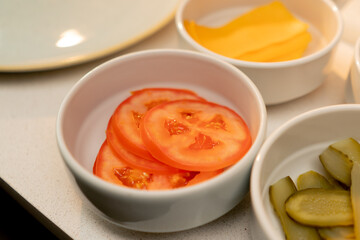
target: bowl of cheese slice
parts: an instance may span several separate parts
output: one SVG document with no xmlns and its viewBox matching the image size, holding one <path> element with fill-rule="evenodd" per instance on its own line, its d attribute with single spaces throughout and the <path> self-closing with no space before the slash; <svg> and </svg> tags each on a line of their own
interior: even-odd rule
<svg viewBox="0 0 360 240">
<path fill-rule="evenodd" d="M 300 97 L 312 91 L 321 85 L 329 70 L 328 64 L 336 45 L 339 41 L 343 30 L 343 23 L 337 6 L 330 0 L 306 0 L 302 1 L 290 0 L 275 1 L 259 0 L 254 1 L 246 0 L 226 0 L 222 1 L 210 0 L 185 0 L 180 4 L 176 16 L 176 23 L 178 31 L 184 41 L 183 47 L 198 51 L 215 56 L 234 65 L 243 71 L 255 84 L 259 89 L 267 105 L 283 103 Z"/>
</svg>

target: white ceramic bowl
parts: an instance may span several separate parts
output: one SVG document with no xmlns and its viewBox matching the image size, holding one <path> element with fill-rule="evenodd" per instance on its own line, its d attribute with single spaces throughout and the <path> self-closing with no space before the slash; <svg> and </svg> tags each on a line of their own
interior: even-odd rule
<svg viewBox="0 0 360 240">
<path fill-rule="evenodd" d="M 83 193 L 105 218 L 128 229 L 150 232 L 168 232 L 188 229 L 204 224 L 221 216 L 237 205 L 248 191 L 250 173 L 253 161 L 264 139 L 266 128 L 266 109 L 260 93 L 250 79 L 239 70 L 231 65 L 212 57 L 190 51 L 176 50 L 150 50 L 122 56 L 105 63 L 86 74 L 70 91 L 61 105 L 57 121 L 57 135 L 58 145 L 67 166 L 74 177 L 77 184 Z M 190 89 L 207 99 L 230 107 L 239 113 L 249 126 L 253 140 L 253 145 L 246 155 L 236 164 L 220 175 L 212 179 L 197 185 L 180 189 L 163 191 L 143 191 L 118 186 L 104 181 L 92 174 L 92 169 L 96 155 L 105 137 L 105 131 L 108 120 L 118 104 L 128 96 L 130 91 L 146 87 L 173 87 Z"/>
<path fill-rule="evenodd" d="M 354 100 L 356 103 L 360 103 L 360 38 L 359 38 L 356 43 L 354 52 L 354 56 L 350 72 L 351 83 L 353 92 Z"/>
<path fill-rule="evenodd" d="M 230 58 L 217 54 L 203 47 L 194 40 L 188 33 L 184 27 L 184 20 L 194 20 L 198 23 L 208 26 L 220 26 L 248 11 L 253 8 L 270 2 L 270 0 L 225 0 L 221 1 L 215 0 L 184 0 L 180 5 L 177 11 L 176 18 L 176 23 L 178 31 L 184 40 L 184 48 L 188 48 L 192 49 L 215 56 L 230 63 L 239 68 L 254 82 L 260 91 L 267 105 L 282 103 L 302 96 L 312 91 L 321 85 L 328 71 L 328 63 L 335 46 L 339 41 L 343 30 L 343 22 L 338 9 L 334 3 L 330 0 L 282 0 L 285 6 L 299 19 L 309 24 L 309 30 L 312 35 L 312 40 L 304 57 L 294 60 L 281 62 L 265 63 L 243 61 Z"/>
<path fill-rule="evenodd" d="M 360 105 L 356 104 L 325 106 L 324 107 L 307 112 L 296 117 L 281 126 L 268 137 L 261 148 L 254 162 L 251 177 L 251 186 L 250 190 L 251 194 L 252 209 L 254 214 L 251 231 L 253 239 L 272 239 L 276 240 L 285 239 L 282 228 L 269 200 L 269 186 L 285 176 L 289 176 L 295 181 L 300 174 L 310 170 L 314 170 L 325 174 L 324 169 L 320 162 L 318 157 L 323 150 L 329 145 L 335 141 L 350 137 L 360 140 L 360 130 L 359 126 L 360 118 Z"/>
</svg>

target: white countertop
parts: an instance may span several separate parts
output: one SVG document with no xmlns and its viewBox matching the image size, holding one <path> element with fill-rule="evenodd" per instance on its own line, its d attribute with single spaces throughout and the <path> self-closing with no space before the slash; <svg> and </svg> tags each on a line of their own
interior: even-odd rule
<svg viewBox="0 0 360 240">
<path fill-rule="evenodd" d="M 250 239 L 250 225 L 251 205 L 249 195 L 236 207 L 224 216 L 206 225 L 190 230 L 176 233 L 156 234 L 141 233 L 127 230 L 109 223 L 97 215 L 90 204 L 75 186 L 73 178 L 66 169 L 57 147 L 55 132 L 55 125 L 58 109 L 65 95 L 70 89 L 83 75 L 96 66 L 105 61 L 117 56 L 136 51 L 155 48 L 181 48 L 181 43 L 173 21 L 167 26 L 148 38 L 125 50 L 103 59 L 73 67 L 57 70 L 29 73 L 0 73 L 0 179 L 0 185 L 14 194 L 15 198 L 26 206 L 43 223 L 61 237 L 67 236 L 74 239 L 216 239 Z M 331 72 L 320 87 L 308 95 L 287 103 L 268 107 L 268 134 L 292 117 L 309 110 L 328 105 L 349 103 L 353 102 L 348 75 L 353 53 L 353 45 L 356 38 L 360 36 L 360 23 L 356 24 L 354 19 L 359 18 L 360 6 L 360 1 L 354 0 L 347 2 L 342 9 L 345 25 L 343 40 L 338 46 L 331 64 Z"/>
</svg>

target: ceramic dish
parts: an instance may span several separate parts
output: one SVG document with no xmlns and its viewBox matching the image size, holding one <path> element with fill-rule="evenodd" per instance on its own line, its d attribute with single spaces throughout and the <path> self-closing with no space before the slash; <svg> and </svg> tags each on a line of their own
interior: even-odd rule
<svg viewBox="0 0 360 240">
<path fill-rule="evenodd" d="M 339 140 L 351 137 L 360 141 L 360 129 L 358 126 L 360 119 L 360 105 L 354 104 L 346 104 L 329 106 L 309 111 L 294 118 L 284 124 L 272 133 L 265 141 L 258 154 L 254 163 L 251 175 L 251 199 L 254 216 L 252 220 L 252 225 L 251 232 L 253 239 L 285 239 L 283 231 L 278 218 L 273 209 L 269 199 L 269 186 L 285 176 L 289 176 L 295 181 L 300 174 L 310 170 L 314 170 L 325 175 L 324 169 L 319 160 L 319 155 L 323 151 L 331 144 Z"/>
<path fill-rule="evenodd" d="M 185 0 L 180 5 L 177 11 L 176 18 L 177 29 L 184 41 L 184 48 L 188 48 L 215 56 L 236 66 L 249 76 L 259 89 L 267 105 L 278 104 L 300 97 L 312 91 L 321 85 L 329 70 L 327 67 L 334 48 L 339 41 L 343 30 L 343 22 L 338 9 L 334 3 L 330 0 L 308 0 L 304 1 L 290 0 L 283 0 L 281 1 L 293 15 L 308 24 L 312 39 L 303 57 L 295 60 L 279 62 L 254 62 L 238 60 L 222 56 L 207 49 L 200 45 L 189 35 L 184 26 L 184 20 L 193 20 L 199 24 L 212 27 L 220 26 L 254 8 L 272 2 L 268 0 L 226 0 L 222 1 L 212 0 Z"/>
<path fill-rule="evenodd" d="M 112 0 L 103 2 L 93 0 L 87 1 L 25 1 L 15 0 L 13 1 L 5 1 L 1 4 L 0 13 L 0 26 L 1 32 L 0 36 L 1 48 L 0 71 L 28 71 L 52 69 L 81 63 L 105 56 L 137 42 L 158 30 L 170 21 L 173 17 L 179 0 L 155 0 L 151 1 L 143 0 L 121 1 Z"/>
<path fill-rule="evenodd" d="M 99 66 L 83 77 L 70 91 L 61 105 L 57 121 L 57 136 L 58 144 L 66 165 L 73 175 L 80 189 L 105 218 L 126 228 L 149 232 L 169 232 L 189 229 L 206 223 L 219 217 L 227 212 L 240 202 L 248 191 L 250 171 L 254 158 L 264 139 L 266 130 L 266 112 L 265 105 L 259 92 L 250 79 L 239 70 L 231 65 L 212 57 L 190 51 L 172 50 L 151 50 L 122 56 Z M 92 174 L 93 165 L 98 151 L 105 138 L 105 130 L 110 117 L 120 102 L 130 95 L 130 91 L 142 89 L 146 87 L 162 87 L 185 88 L 194 91 L 208 100 L 230 107 L 239 113 L 248 125 L 253 141 L 251 148 L 242 159 L 223 173 L 212 179 L 196 185 L 178 189 L 161 191 L 143 191 L 123 187 L 106 182 Z"/>
<path fill-rule="evenodd" d="M 356 43 L 354 52 L 354 56 L 350 72 L 350 76 L 353 94 L 354 100 L 356 103 L 360 103 L 360 38 L 359 38 Z"/>
</svg>

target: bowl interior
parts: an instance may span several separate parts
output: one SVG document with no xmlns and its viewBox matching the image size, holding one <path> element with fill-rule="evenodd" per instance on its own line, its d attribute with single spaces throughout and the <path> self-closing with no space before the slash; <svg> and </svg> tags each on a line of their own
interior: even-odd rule
<svg viewBox="0 0 360 240">
<path fill-rule="evenodd" d="M 154 50 L 141 53 L 135 53 L 115 59 L 97 68 L 85 76 L 72 90 L 64 102 L 60 114 L 60 126 L 62 138 L 67 150 L 73 158 L 90 173 L 98 151 L 105 138 L 105 130 L 109 119 L 113 112 L 120 102 L 129 96 L 131 91 L 149 87 L 169 87 L 191 89 L 208 100 L 231 107 L 241 115 L 249 126 L 253 139 L 257 139 L 258 134 L 263 133 L 265 124 L 265 108 L 261 96 L 255 86 L 242 72 L 230 65 L 209 57 L 191 52 L 179 51 Z"/>
<path fill-rule="evenodd" d="M 274 183 L 279 179 L 286 176 L 290 176 L 295 183 L 298 176 L 306 171 L 313 170 L 326 174 L 319 160 L 318 156 L 327 146 L 336 141 L 345 138 L 352 137 L 360 141 L 360 128 L 357 127 L 360 120 L 360 106 L 353 104 L 326 107 L 303 114 L 295 118 L 291 121 L 285 124 L 276 131 L 266 140 L 259 153 L 255 161 L 251 179 L 252 202 L 254 206 L 254 210 L 260 223 L 261 228 L 266 232 L 269 239 L 283 239 L 283 231 L 279 221 L 273 210 L 269 200 L 269 186 Z"/>
<path fill-rule="evenodd" d="M 179 31 L 188 42 L 197 49 L 204 52 L 210 52 L 195 42 L 186 31 L 183 25 L 183 20 L 194 20 L 199 24 L 215 27 L 220 26 L 248 11 L 260 5 L 266 4 L 270 2 L 269 0 L 225 0 L 221 1 L 213 0 L 186 0 L 179 9 L 176 18 Z M 339 15 L 335 5 L 330 0 L 306 0 L 302 1 L 290 0 L 282 0 L 283 4 L 299 19 L 305 22 L 309 25 L 309 31 L 312 35 L 312 39 L 306 52 L 305 51 L 305 56 L 313 54 L 331 43 L 337 35 L 339 37 L 340 24 Z"/>
</svg>

